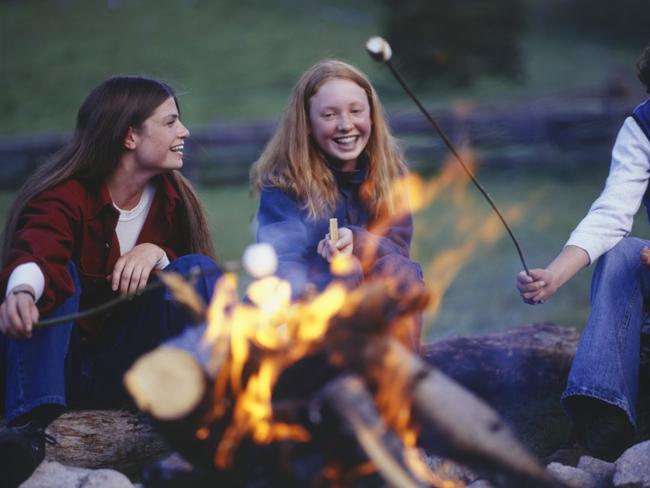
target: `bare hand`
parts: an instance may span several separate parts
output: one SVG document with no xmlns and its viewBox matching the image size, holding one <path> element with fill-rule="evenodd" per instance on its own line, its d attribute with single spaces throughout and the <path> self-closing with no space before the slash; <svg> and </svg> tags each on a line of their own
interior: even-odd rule
<svg viewBox="0 0 650 488">
<path fill-rule="evenodd" d="M 122 294 L 134 294 L 142 290 L 146 285 L 152 271 L 160 259 L 164 258 L 165 252 L 159 247 L 150 243 L 144 243 L 136 246 L 118 259 L 110 276 L 113 292 L 118 290 Z"/>
<path fill-rule="evenodd" d="M 39 312 L 33 298 L 34 294 L 33 287 L 26 285 L 19 285 L 11 290 L 0 307 L 0 331 L 9 336 L 16 339 L 21 339 L 30 338 L 32 335 L 33 324 L 39 321 Z M 20 290 L 28 291 L 28 293 Z"/>
<path fill-rule="evenodd" d="M 640 259 L 642 264 L 648 267 L 650 267 L 650 249 L 646 246 L 644 246 L 640 254 Z"/>
<path fill-rule="evenodd" d="M 330 262 L 335 255 L 340 254 L 346 256 L 351 256 L 353 251 L 353 233 L 349 228 L 343 227 L 339 229 L 339 239 L 335 243 L 326 238 L 321 240 L 318 244 L 317 249 L 317 253 Z"/>
<path fill-rule="evenodd" d="M 530 276 L 523 271 L 518 274 L 516 286 L 524 302 L 530 304 L 542 304 L 553 296 L 557 290 L 552 272 L 547 269 L 531 269 Z"/>
</svg>

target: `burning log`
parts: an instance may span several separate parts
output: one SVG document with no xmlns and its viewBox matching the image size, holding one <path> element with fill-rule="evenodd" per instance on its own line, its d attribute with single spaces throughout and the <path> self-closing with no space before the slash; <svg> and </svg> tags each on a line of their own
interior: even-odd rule
<svg viewBox="0 0 650 488">
<path fill-rule="evenodd" d="M 289 470 L 301 453 L 317 451 L 320 443 L 339 446 L 319 456 L 325 467 L 342 466 L 337 479 L 339 483 L 366 470 L 378 472 L 394 486 L 444 485 L 432 472 L 424 474 L 411 453 L 417 452 L 417 431 L 423 432 L 422 443 L 459 462 L 482 470 L 499 486 L 529 486 L 543 488 L 562 485 L 555 483 L 489 406 L 426 363 L 402 344 L 409 345 L 410 329 L 430 298 L 424 288 L 403 289 L 384 282 L 370 283 L 349 292 L 339 283 L 301 303 L 289 304 L 290 294 L 276 277 L 261 278 L 248 293 L 252 304 L 233 303 L 235 284 L 228 276 L 220 284 L 207 316 L 217 321 L 207 332 L 205 341 L 213 345 L 213 358 L 204 366 L 189 355 L 164 347 L 142 358 L 127 375 L 126 384 L 139 406 L 157 419 L 173 444 L 191 462 L 242 481 L 251 472 L 249 464 L 241 461 L 263 451 L 270 479 L 282 480 L 284 486 L 301 486 L 327 475 L 321 474 L 299 481 Z M 365 462 L 365 457 L 352 466 L 341 458 L 348 445 L 344 434 L 312 417 L 326 415 L 329 408 L 353 434 L 371 462 Z M 282 375 L 298 368 L 299 383 L 282 381 Z M 276 394 L 284 387 L 285 395 Z"/>
<path fill-rule="evenodd" d="M 371 395 L 367 390 L 362 379 L 352 375 L 344 375 L 328 383 L 322 390 L 323 399 L 333 408 L 354 434 L 364 452 L 381 473 L 384 478 L 391 486 L 401 488 L 416 488 L 428 485 L 413 476 L 404 459 L 405 448 L 401 441 L 383 422 L 376 408 Z"/>
<path fill-rule="evenodd" d="M 391 381 L 393 394 L 398 393 L 394 385 L 401 384 L 402 393 L 413 401 L 413 413 L 427 434 L 434 434 L 435 442 L 432 446 L 441 454 L 474 468 L 505 473 L 512 486 L 530 486 L 549 487 L 558 485 L 544 470 L 537 459 L 517 440 L 514 434 L 491 407 L 438 370 L 429 366 L 419 357 L 411 352 L 389 334 L 381 333 L 388 328 L 399 327 L 400 319 L 412 317 L 414 311 L 420 309 L 427 300 L 423 291 L 413 290 L 409 294 L 396 296 L 393 289 L 380 284 L 360 288 L 352 294 L 351 300 L 353 312 L 345 311 L 334 318 L 328 332 L 330 349 L 337 362 L 363 375 L 371 384 L 380 385 L 387 380 L 377 376 L 401 369 Z M 374 337 L 366 336 L 374 328 Z M 350 349 L 348 353 L 340 351 L 346 348 Z M 383 362 L 387 367 L 377 368 Z M 387 311 L 394 310 L 392 317 Z"/>
<path fill-rule="evenodd" d="M 392 341 L 389 345 L 392 354 L 396 355 L 409 372 L 412 383 L 413 404 L 416 417 L 420 419 L 424 430 L 428 427 L 433 429 L 437 446 L 447 456 L 475 469 L 502 472 L 508 477 L 507 482 L 512 486 L 549 487 L 558 486 L 557 482 L 549 476 L 539 462 L 516 438 L 514 434 L 493 409 L 473 394 L 450 379 L 441 372 L 429 367 L 418 357 L 409 352 L 397 342 Z M 441 439 L 443 446 L 439 444 Z"/>
<path fill-rule="evenodd" d="M 125 384 L 140 410 L 161 421 L 175 420 L 188 416 L 197 409 L 199 405 L 206 396 L 208 383 L 204 370 L 190 353 L 174 347 L 161 347 L 142 357 L 130 368 L 124 378 Z"/>
</svg>

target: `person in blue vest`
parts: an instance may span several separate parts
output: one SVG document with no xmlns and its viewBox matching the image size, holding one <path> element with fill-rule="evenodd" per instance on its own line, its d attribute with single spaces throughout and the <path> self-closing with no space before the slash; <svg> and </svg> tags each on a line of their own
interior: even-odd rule
<svg viewBox="0 0 650 488">
<path fill-rule="evenodd" d="M 629 236 L 635 215 L 643 202 L 648 206 L 648 183 L 650 176 L 650 98 L 636 107 L 630 116 L 625 119 L 614 144 L 609 174 L 603 192 L 593 203 L 588 213 L 575 229 L 559 255 L 544 269 L 532 269 L 529 276 L 521 271 L 517 277 L 517 289 L 527 304 L 541 304 L 548 300 L 580 270 L 597 261 L 592 280 L 590 313 L 582 334 L 561 401 L 573 424 L 571 444 L 553 454 L 548 460 L 575 465 L 582 453 L 610 461 L 616 459 L 631 443 L 636 430 L 641 331 L 646 315 L 644 307 L 650 298 L 650 241 Z M 637 62 L 638 76 L 650 94 L 650 45 Z"/>
<path fill-rule="evenodd" d="M 296 84 L 283 117 L 275 134 L 251 170 L 251 187 L 260 192 L 257 241 L 272 244 L 279 257 L 278 275 L 290 282 L 294 298 L 300 298 L 311 289 L 322 290 L 333 278 L 329 265 L 336 255 L 348 256 L 357 266 L 346 278 L 348 285 L 355 286 L 372 277 L 390 276 L 402 292 L 412 286 L 423 287 L 421 266 L 410 259 L 410 245 L 413 227 L 406 194 L 399 182 L 408 171 L 401 153 L 387 126 L 378 96 L 366 76 L 353 66 L 338 60 L 324 60 L 309 68 Z M 413 325 L 406 342 L 416 350 L 419 346 L 420 324 Z M 338 241 L 327 238 L 329 218 L 336 218 L 340 227 Z"/>
</svg>

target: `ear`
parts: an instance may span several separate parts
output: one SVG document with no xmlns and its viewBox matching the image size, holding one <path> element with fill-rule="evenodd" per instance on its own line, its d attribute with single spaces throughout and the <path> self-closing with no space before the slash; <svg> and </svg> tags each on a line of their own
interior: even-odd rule
<svg viewBox="0 0 650 488">
<path fill-rule="evenodd" d="M 129 127 L 123 143 L 124 147 L 129 150 L 134 150 L 136 147 L 136 137 L 132 127 Z"/>
</svg>

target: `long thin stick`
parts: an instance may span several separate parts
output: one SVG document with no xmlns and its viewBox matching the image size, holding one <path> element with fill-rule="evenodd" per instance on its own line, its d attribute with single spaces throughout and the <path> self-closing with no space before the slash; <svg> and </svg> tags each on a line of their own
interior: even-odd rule
<svg viewBox="0 0 650 488">
<path fill-rule="evenodd" d="M 145 286 L 138 294 L 122 295 L 97 306 L 86 310 L 54 318 L 41 321 L 33 324 L 33 329 L 40 329 L 88 318 L 106 311 L 124 302 L 135 299 L 142 295 L 155 290 L 165 285 L 162 281 L 154 281 Z M 197 267 L 191 269 L 191 270 L 183 276 L 188 279 L 194 279 L 200 276 L 208 276 L 222 271 L 217 265 L 215 267 L 205 271 Z"/>
<path fill-rule="evenodd" d="M 373 59 L 383 62 L 389 69 L 392 74 L 423 114 L 441 138 L 465 171 L 472 181 L 488 202 L 501 221 L 508 233 L 516 249 L 525 272 L 530 276 L 530 272 L 521 248 L 511 229 L 491 197 L 474 175 L 455 148 L 445 133 L 421 103 L 405 82 L 393 65 L 390 60 L 391 52 L 388 43 L 382 39 L 384 52 L 371 50 L 368 43 L 367 46 L 368 50 Z"/>
</svg>

